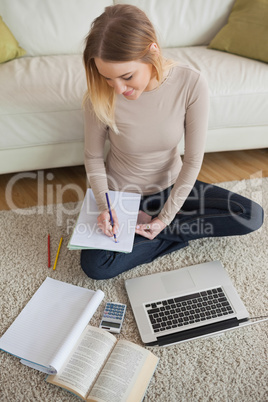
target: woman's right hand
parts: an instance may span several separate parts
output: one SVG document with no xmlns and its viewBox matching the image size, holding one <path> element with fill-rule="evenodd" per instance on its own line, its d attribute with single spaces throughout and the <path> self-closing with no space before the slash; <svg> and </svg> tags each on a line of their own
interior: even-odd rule
<svg viewBox="0 0 268 402">
<path fill-rule="evenodd" d="M 102 231 L 104 234 L 110 237 L 111 237 L 118 232 L 119 228 L 119 225 L 117 216 L 115 210 L 111 209 L 114 225 L 112 226 L 109 212 L 108 210 L 104 211 L 98 216 L 97 220 L 98 226 Z"/>
</svg>

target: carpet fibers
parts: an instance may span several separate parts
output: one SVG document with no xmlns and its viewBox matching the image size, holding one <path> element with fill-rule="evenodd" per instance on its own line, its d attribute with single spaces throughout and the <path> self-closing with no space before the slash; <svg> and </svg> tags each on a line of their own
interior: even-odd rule
<svg viewBox="0 0 268 402">
<path fill-rule="evenodd" d="M 220 260 L 228 272 L 236 288 L 252 317 L 266 315 L 268 310 L 267 295 L 268 221 L 266 217 L 263 227 L 257 231 L 246 236 L 197 240 L 190 243 L 188 247 L 158 259 L 152 263 L 143 265 L 110 280 L 96 281 L 89 279 L 81 270 L 79 261 L 80 251 L 68 251 L 67 246 L 80 205 L 79 203 L 69 203 L 39 208 L 0 212 L 0 239 L 1 311 L 0 336 L 4 333 L 47 276 L 63 281 L 95 290 L 102 289 L 106 295 L 104 300 L 92 319 L 90 324 L 98 326 L 105 301 L 113 300 L 127 304 L 127 311 L 120 337 L 142 345 L 124 286 L 124 279 L 163 271 L 167 271 L 191 265 L 214 260 Z M 144 402 L 248 401 L 268 401 L 267 372 L 267 322 L 263 322 L 214 337 L 192 341 L 164 348 L 152 348 L 152 352 L 161 359 L 145 396 Z M 0 402 L 38 401 L 73 402 L 79 399 L 66 391 L 45 382 L 45 375 L 21 364 L 19 359 L 1 351 L 0 356 Z M 268 214 L 268 178 L 224 183 L 221 186 L 246 196 L 260 203 Z M 47 233 L 51 234 L 51 254 L 53 263 L 60 237 L 64 237 L 56 271 L 47 268 Z"/>
</svg>

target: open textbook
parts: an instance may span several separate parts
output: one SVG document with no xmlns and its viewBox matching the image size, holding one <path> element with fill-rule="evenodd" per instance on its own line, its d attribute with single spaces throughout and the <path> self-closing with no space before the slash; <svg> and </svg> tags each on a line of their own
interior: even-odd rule
<svg viewBox="0 0 268 402">
<path fill-rule="evenodd" d="M 64 388 L 87 401 L 110 402 L 138 402 L 143 400 L 144 395 L 156 368 L 159 359 L 149 351 L 131 342 L 124 340 L 117 341 L 116 337 L 103 329 L 92 327 L 88 325 L 83 332 L 60 371 L 55 375 L 46 377 L 46 381 L 53 384 Z"/>
<path fill-rule="evenodd" d="M 115 242 L 113 237 L 106 236 L 97 225 L 97 219 L 99 212 L 92 189 L 87 189 L 87 191 L 82 205 L 81 210 L 68 246 L 68 248 L 72 250 L 77 249 L 100 249 L 127 253 L 132 251 L 140 202 L 141 194 L 113 191 L 109 191 L 109 196 L 112 208 L 116 211 L 119 223 L 119 231 L 117 234 L 117 238 L 118 242 Z"/>
<path fill-rule="evenodd" d="M 104 297 L 104 293 L 100 290 L 95 291 L 52 279 L 48 277 L 42 284 L 15 320 L 0 339 L 0 349 L 1 349 L 20 358 L 22 363 L 48 374 L 54 374 L 58 372 L 64 364 L 66 356 L 70 353 L 84 329 L 95 312 Z"/>
</svg>

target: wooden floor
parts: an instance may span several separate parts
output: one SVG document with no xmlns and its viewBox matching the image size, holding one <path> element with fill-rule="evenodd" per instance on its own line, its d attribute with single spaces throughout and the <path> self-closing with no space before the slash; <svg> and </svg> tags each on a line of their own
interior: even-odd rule
<svg viewBox="0 0 268 402">
<path fill-rule="evenodd" d="M 84 166 L 77 166 L 75 167 L 70 167 L 31 172 L 26 172 L 11 174 L 0 175 L 0 210 L 4 210 L 56 203 L 82 200 L 87 186 L 85 171 Z M 255 150 L 209 153 L 205 155 L 201 171 L 198 178 L 200 180 L 209 183 L 216 183 L 228 181 L 247 179 L 258 177 L 268 177 L 268 149 Z"/>
</svg>

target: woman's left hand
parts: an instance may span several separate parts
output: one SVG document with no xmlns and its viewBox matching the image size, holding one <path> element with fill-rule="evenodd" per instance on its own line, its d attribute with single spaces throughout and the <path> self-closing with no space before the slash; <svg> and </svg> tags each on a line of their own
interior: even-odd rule
<svg viewBox="0 0 268 402">
<path fill-rule="evenodd" d="M 135 232 L 138 234 L 151 240 L 155 238 L 167 225 L 159 219 L 158 218 L 154 218 L 148 223 L 141 224 L 137 224 Z"/>
</svg>

